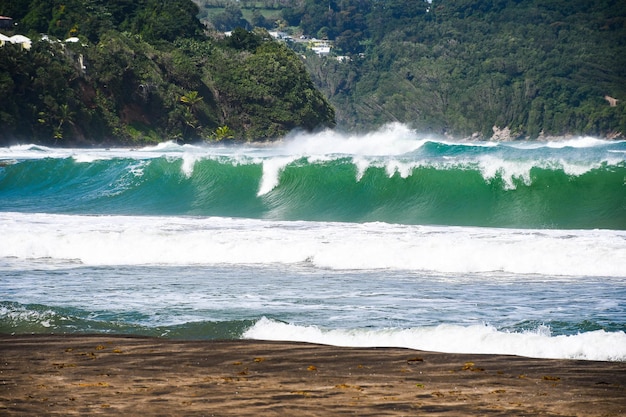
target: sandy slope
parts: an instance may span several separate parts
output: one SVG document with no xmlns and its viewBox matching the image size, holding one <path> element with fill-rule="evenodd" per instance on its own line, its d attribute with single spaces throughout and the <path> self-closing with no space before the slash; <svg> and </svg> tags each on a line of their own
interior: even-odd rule
<svg viewBox="0 0 626 417">
<path fill-rule="evenodd" d="M 247 341 L 176 341 L 152 338 L 95 336 L 0 335 L 0 415 L 127 415 L 306 416 L 356 415 L 361 416 L 438 415 L 466 415 L 619 416 L 626 414 L 626 363 L 533 359 L 507 356 L 444 354 L 393 348 L 343 348 L 297 343 Z"/>
</svg>

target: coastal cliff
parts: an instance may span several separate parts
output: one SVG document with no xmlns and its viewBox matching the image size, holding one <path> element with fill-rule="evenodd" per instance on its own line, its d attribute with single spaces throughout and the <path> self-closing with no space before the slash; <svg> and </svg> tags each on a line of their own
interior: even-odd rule
<svg viewBox="0 0 626 417">
<path fill-rule="evenodd" d="M 26 49 L 22 44 L 4 43 L 0 49 L 0 92 L 3 98 L 0 104 L 0 144 L 30 142 L 62 146 L 89 145 L 139 145 L 164 141 L 193 142 L 205 140 L 272 140 L 295 129 L 310 130 L 335 126 L 334 109 L 315 87 L 297 55 L 283 44 L 276 42 L 262 28 L 251 32 L 240 29 L 228 37 L 205 30 L 196 18 L 197 6 L 188 0 L 166 2 L 149 1 L 132 3 L 115 1 L 100 4 L 79 0 L 64 2 L 40 2 L 35 0 L 0 6 L 0 14 L 15 13 L 12 17 L 19 24 L 3 31 L 26 33 L 31 42 Z"/>
</svg>

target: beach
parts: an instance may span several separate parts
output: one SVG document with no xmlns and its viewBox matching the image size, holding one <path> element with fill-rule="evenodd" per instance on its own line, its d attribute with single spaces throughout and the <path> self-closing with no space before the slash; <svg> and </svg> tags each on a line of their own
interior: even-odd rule
<svg viewBox="0 0 626 417">
<path fill-rule="evenodd" d="M 395 348 L 353 348 L 290 342 L 243 340 L 213 341 L 189 341 L 131 336 L 87 335 L 5 335 L 0 335 L 0 414 L 7 416 L 42 415 L 158 415 L 255 416 L 288 415 L 309 416 L 354 415 L 364 416 L 449 415 L 622 416 L 626 411 L 626 363 L 619 362 L 537 359 L 502 355 L 450 354 Z"/>
</svg>

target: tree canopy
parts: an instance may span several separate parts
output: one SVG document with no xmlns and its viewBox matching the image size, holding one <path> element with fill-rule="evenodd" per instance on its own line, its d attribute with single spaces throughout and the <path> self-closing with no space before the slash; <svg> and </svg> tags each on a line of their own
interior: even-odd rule
<svg viewBox="0 0 626 417">
<path fill-rule="evenodd" d="M 338 123 L 354 128 L 367 128 L 398 120 L 424 131 L 459 136 L 492 137 L 493 127 L 510 128 L 513 137 L 537 137 L 541 135 L 587 134 L 612 137 L 626 134 L 626 3 L 610 0 L 521 1 L 517 0 L 434 0 L 426 2 L 346 0 L 337 2 L 334 17 L 348 11 L 351 32 L 328 31 L 335 34 L 337 48 L 353 57 L 352 61 L 318 70 L 313 67 L 324 64 L 311 61 L 308 65 L 316 80 L 338 110 Z M 358 14 L 361 10 L 367 24 L 361 27 L 352 23 Z M 342 39 L 360 32 L 352 43 Z M 613 107 L 605 96 L 619 99 Z M 306 0 L 304 4 L 321 4 L 316 0 Z"/>
<path fill-rule="evenodd" d="M 614 0 L 344 0 L 241 1 L 229 0 L 196 0 L 203 8 L 227 5 L 244 10 L 262 10 L 273 14 L 278 8 L 290 34 L 327 38 L 333 45 L 331 56 L 319 58 L 309 51 L 305 64 L 314 81 L 337 110 L 337 126 L 350 130 L 368 130 L 393 121 L 404 122 L 421 131 L 464 137 L 471 136 L 487 138 L 492 136 L 494 127 L 510 129 L 512 136 L 534 138 L 544 135 L 585 134 L 613 137 L 626 135 L 626 2 Z M 305 54 L 301 43 L 292 46 Z M 342 56 L 342 61 L 337 63 L 336 56 Z"/>
<path fill-rule="evenodd" d="M 19 23 L 14 31 L 29 35 L 33 42 L 30 51 L 9 42 L 0 47 L 0 120 L 3 128 L 0 134 L 0 144 L 22 141 L 63 145 L 143 143 L 167 140 L 193 141 L 206 139 L 267 140 L 277 138 L 297 128 L 310 130 L 334 126 L 334 110 L 314 85 L 297 55 L 283 45 L 274 42 L 266 32 L 250 32 L 239 28 L 231 37 L 207 36 L 196 17 L 198 7 L 189 0 L 100 1 L 96 0 L 31 0 L 5 1 L 0 2 L 0 14 L 11 15 Z M 78 37 L 78 42 L 66 41 L 69 37 Z"/>
<path fill-rule="evenodd" d="M 13 45 L 0 49 L 0 90 L 7 99 L 0 104 L 0 119 L 7 128 L 0 134 L 56 138 L 90 136 L 150 140 L 163 135 L 189 140 L 215 135 L 215 128 L 228 125 L 236 137 L 248 140 L 268 138 L 295 127 L 334 126 L 347 130 L 372 130 L 388 122 L 401 121 L 420 131 L 459 137 L 490 138 L 497 129 L 508 129 L 513 137 L 535 138 L 552 135 L 585 134 L 607 137 L 623 137 L 626 131 L 626 2 L 614 0 L 412 0 L 194 0 L 139 0 L 66 0 L 0 0 L 0 13 L 17 19 L 19 30 L 35 38 L 43 32 L 62 40 L 77 35 L 84 45 L 36 44 L 28 54 Z M 295 36 L 326 37 L 333 46 L 331 56 L 319 57 L 302 42 L 274 44 L 264 28 L 281 29 Z M 194 15 L 204 16 L 208 26 L 233 33 L 230 38 L 208 37 Z M 179 99 L 194 90 L 203 99 L 192 107 Z M 87 135 L 83 127 L 85 119 L 98 128 Z M 307 58 L 300 60 L 285 45 Z"/>
</svg>

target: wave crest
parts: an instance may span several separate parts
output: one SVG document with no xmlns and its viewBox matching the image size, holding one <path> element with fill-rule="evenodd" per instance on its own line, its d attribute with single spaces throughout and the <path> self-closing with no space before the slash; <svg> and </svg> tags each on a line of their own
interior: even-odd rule
<svg viewBox="0 0 626 417">
<path fill-rule="evenodd" d="M 263 318 L 244 333 L 243 338 L 264 340 L 295 341 L 339 346 L 362 347 L 395 347 L 452 353 L 491 354 L 502 354 L 541 358 L 593 360 L 598 361 L 626 361 L 626 333 L 620 332 L 593 331 L 580 334 L 552 336 L 545 327 L 519 333 L 498 330 L 488 325 L 463 326 L 444 324 L 432 327 L 424 327 L 408 329 L 346 329 L 324 330 L 316 326 L 300 326 Z"/>
</svg>

